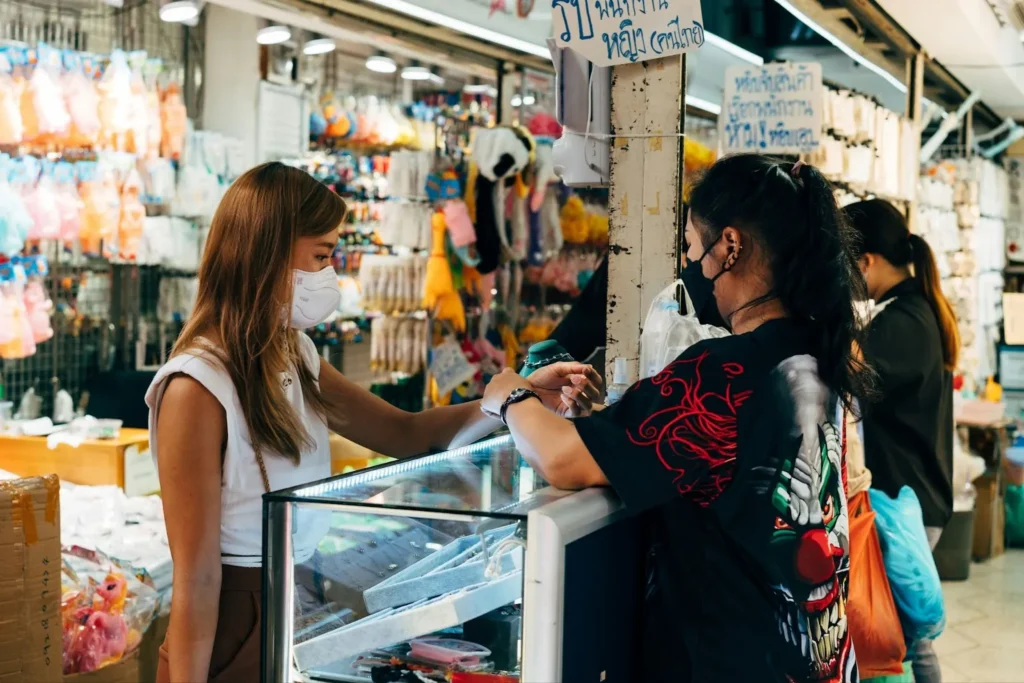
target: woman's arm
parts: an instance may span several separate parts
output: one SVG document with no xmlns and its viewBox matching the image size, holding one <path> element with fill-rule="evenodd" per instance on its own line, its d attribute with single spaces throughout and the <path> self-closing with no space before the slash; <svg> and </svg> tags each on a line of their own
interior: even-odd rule
<svg viewBox="0 0 1024 683">
<path fill-rule="evenodd" d="M 608 480 L 580 437 L 572 422 L 549 411 L 537 399 L 528 399 L 509 406 L 506 415 L 507 423 L 520 453 L 547 482 L 559 489 L 573 490 L 596 486 L 608 486 Z M 482 407 L 488 413 L 497 414 L 506 398 L 517 388 L 531 388 L 529 383 L 514 373 L 508 371 L 492 378 L 486 389 Z"/>
<path fill-rule="evenodd" d="M 419 413 L 409 413 L 401 410 L 345 378 L 339 371 L 325 362 L 321 362 L 320 375 L 320 391 L 328 405 L 328 425 L 331 430 L 377 453 L 400 458 L 418 455 L 434 450 L 442 450 L 466 445 L 486 436 L 501 427 L 501 422 L 482 413 L 477 402 L 432 409 Z"/>
<path fill-rule="evenodd" d="M 427 410 L 419 413 L 408 413 L 397 408 L 348 380 L 328 363 L 320 362 L 320 391 L 328 405 L 328 425 L 331 430 L 375 452 L 394 457 L 409 457 L 435 450 L 443 450 L 468 445 L 492 433 L 502 426 L 499 420 L 482 412 L 480 401 Z M 574 416 L 589 412 L 600 393 L 601 378 L 591 367 L 576 363 L 557 363 L 538 370 L 525 383 L 541 395 L 548 411 L 558 410 Z"/>
<path fill-rule="evenodd" d="M 184 374 L 170 378 L 161 400 L 157 427 L 158 467 L 166 526 L 174 569 L 171 617 L 168 632 L 170 679 L 173 683 L 207 680 L 217 625 L 221 578 L 220 535 L 221 498 L 221 457 L 226 434 L 226 419 L 222 405 L 200 383 Z"/>
</svg>

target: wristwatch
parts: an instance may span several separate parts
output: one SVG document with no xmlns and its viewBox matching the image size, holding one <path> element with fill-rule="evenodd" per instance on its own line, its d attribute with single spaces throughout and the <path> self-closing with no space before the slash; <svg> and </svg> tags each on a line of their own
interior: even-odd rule
<svg viewBox="0 0 1024 683">
<path fill-rule="evenodd" d="M 517 388 L 510 393 L 501 406 L 499 414 L 501 422 L 507 426 L 507 412 L 510 406 L 531 398 L 539 400 L 541 399 L 533 390 L 522 388 Z"/>
</svg>

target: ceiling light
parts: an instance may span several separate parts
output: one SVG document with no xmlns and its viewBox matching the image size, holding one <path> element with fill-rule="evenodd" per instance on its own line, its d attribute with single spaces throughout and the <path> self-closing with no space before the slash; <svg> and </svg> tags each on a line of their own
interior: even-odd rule
<svg viewBox="0 0 1024 683">
<path fill-rule="evenodd" d="M 334 40 L 330 38 L 316 38 L 305 43 L 303 47 L 303 53 L 306 55 L 322 55 L 333 51 L 337 48 Z"/>
<path fill-rule="evenodd" d="M 533 106 L 536 102 L 536 97 L 532 94 L 528 94 L 522 98 L 522 104 L 526 106 Z"/>
<path fill-rule="evenodd" d="M 429 80 L 431 77 L 431 73 L 429 69 L 415 62 L 403 68 L 401 74 L 402 78 L 406 80 L 418 81 Z"/>
<path fill-rule="evenodd" d="M 721 106 L 710 101 L 687 94 L 685 96 L 685 104 L 716 116 L 721 113 Z"/>
<path fill-rule="evenodd" d="M 256 37 L 257 42 L 262 45 L 274 45 L 283 43 L 287 41 L 291 38 L 291 33 L 288 27 L 281 25 L 271 25 L 259 30 Z"/>
<path fill-rule="evenodd" d="M 523 99 L 520 95 L 516 95 L 512 97 L 510 104 L 513 108 L 517 108 L 523 106 Z"/>
<path fill-rule="evenodd" d="M 497 96 L 497 89 L 492 85 L 484 83 L 481 83 L 479 79 L 474 79 L 473 82 L 467 83 L 463 88 L 464 92 L 471 95 L 487 95 L 493 97 Z"/>
<path fill-rule="evenodd" d="M 200 10 L 198 4 L 193 0 L 178 0 L 161 5 L 159 12 L 159 16 L 162 21 L 170 23 L 184 23 L 189 22 L 197 18 Z"/>
<path fill-rule="evenodd" d="M 428 80 L 432 83 L 438 86 L 443 86 L 446 80 L 440 74 L 438 69 L 435 67 L 430 69 L 430 75 Z"/>
<path fill-rule="evenodd" d="M 377 73 L 388 74 L 392 74 L 396 72 L 397 66 L 394 60 L 389 56 L 381 54 L 377 54 L 368 57 L 365 63 L 366 68 Z"/>
</svg>

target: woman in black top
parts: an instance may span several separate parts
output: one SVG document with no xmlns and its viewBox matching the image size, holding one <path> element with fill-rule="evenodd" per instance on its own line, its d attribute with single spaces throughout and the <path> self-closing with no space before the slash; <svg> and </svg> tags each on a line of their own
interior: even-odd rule
<svg viewBox="0 0 1024 683">
<path fill-rule="evenodd" d="M 564 489 L 611 485 L 632 512 L 646 512 L 651 531 L 656 597 L 645 602 L 644 671 L 636 671 L 633 681 L 787 683 L 856 681 L 856 663 L 847 629 L 846 602 L 849 568 L 849 542 L 841 413 L 852 397 L 864 395 L 865 371 L 853 354 L 857 325 L 852 301 L 859 283 L 849 245 L 849 234 L 828 183 L 815 168 L 756 155 L 738 155 L 718 161 L 694 188 L 687 227 L 688 257 L 710 283 L 714 302 L 735 335 L 696 344 L 656 376 L 635 384 L 618 403 L 591 417 L 572 421 L 548 416 L 516 373 L 499 374 L 486 388 L 483 410 L 504 416 L 520 451 L 549 483 Z"/>
<path fill-rule="evenodd" d="M 958 326 L 953 310 L 941 291 L 938 272 L 931 250 L 923 238 L 910 233 L 904 217 L 891 203 L 876 199 L 847 206 L 846 215 L 859 237 L 857 253 L 869 296 L 877 303 L 864 348 L 865 357 L 879 375 L 879 401 L 866 410 L 863 425 L 865 462 L 872 475 L 872 486 L 895 498 L 902 486 L 911 486 L 920 501 L 929 540 L 933 549 L 952 514 L 953 407 L 952 372 L 956 365 L 959 349 Z M 914 672 L 917 683 L 934 683 L 942 678 L 930 641 L 923 641 L 914 652 Z"/>
</svg>

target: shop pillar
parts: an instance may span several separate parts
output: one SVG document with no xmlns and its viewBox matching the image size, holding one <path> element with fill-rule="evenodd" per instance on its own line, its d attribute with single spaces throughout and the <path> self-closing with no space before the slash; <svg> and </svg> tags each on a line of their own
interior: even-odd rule
<svg viewBox="0 0 1024 683">
<path fill-rule="evenodd" d="M 614 67 L 612 72 L 611 103 L 612 140 L 609 209 L 609 278 L 607 308 L 607 377 L 612 377 L 614 358 L 626 358 L 632 380 L 638 378 L 641 330 L 648 310 L 655 296 L 676 278 L 680 242 L 683 162 L 683 142 L 685 74 L 685 55 Z"/>
<path fill-rule="evenodd" d="M 206 7 L 205 58 L 203 69 L 203 90 L 204 94 L 202 128 L 242 140 L 246 167 L 254 166 L 256 159 L 258 98 L 260 81 L 259 52 L 256 36 L 261 20 L 255 16 L 211 4 Z"/>
</svg>

